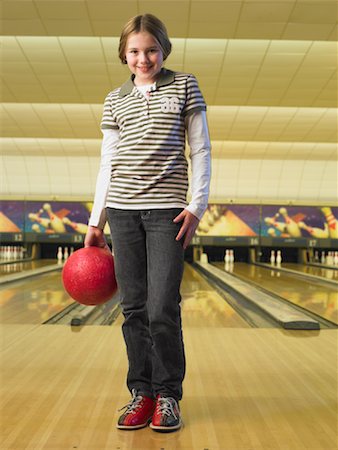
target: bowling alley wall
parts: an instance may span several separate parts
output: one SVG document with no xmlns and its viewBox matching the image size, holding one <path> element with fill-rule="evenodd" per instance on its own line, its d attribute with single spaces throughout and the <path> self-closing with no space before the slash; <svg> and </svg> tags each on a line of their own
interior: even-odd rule
<svg viewBox="0 0 338 450">
<path fill-rule="evenodd" d="M 281 204 L 277 205 L 209 204 L 208 208 L 200 223 L 192 243 L 194 245 L 272 246 L 276 245 L 304 247 L 338 248 L 338 208 L 329 205 L 325 206 L 293 206 Z M 50 202 L 36 201 L 0 201 L 0 234 L 1 242 L 49 242 L 82 244 L 87 230 L 87 225 L 92 207 L 92 202 L 68 202 L 54 201 Z M 109 237 L 109 228 L 107 223 L 105 233 Z"/>
</svg>

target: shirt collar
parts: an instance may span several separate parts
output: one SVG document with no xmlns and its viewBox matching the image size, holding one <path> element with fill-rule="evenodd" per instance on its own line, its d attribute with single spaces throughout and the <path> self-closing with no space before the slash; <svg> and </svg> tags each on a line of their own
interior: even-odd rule
<svg viewBox="0 0 338 450">
<path fill-rule="evenodd" d="M 167 85 L 171 84 L 174 81 L 175 77 L 174 72 L 170 70 L 163 68 L 162 68 L 160 72 L 159 76 L 156 82 L 156 88 Z M 119 92 L 119 96 L 120 98 L 125 96 L 131 93 L 135 86 L 133 82 L 135 75 L 133 74 L 121 87 Z"/>
</svg>

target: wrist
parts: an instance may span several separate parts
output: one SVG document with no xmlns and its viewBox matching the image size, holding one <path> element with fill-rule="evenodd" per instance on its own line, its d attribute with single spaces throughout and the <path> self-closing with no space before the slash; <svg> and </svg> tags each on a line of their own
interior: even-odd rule
<svg viewBox="0 0 338 450">
<path fill-rule="evenodd" d="M 102 232 L 104 230 L 98 226 L 90 225 L 89 224 L 89 229 L 93 230 L 94 231 L 98 230 Z"/>
</svg>

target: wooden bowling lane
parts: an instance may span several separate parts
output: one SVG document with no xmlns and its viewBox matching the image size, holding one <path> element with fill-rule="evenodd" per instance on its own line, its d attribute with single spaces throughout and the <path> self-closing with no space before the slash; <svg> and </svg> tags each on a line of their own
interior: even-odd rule
<svg viewBox="0 0 338 450">
<path fill-rule="evenodd" d="M 217 292 L 191 265 L 185 263 L 185 270 L 181 288 L 182 300 L 182 316 L 183 324 L 194 327 L 249 327 L 247 323 Z"/>
<path fill-rule="evenodd" d="M 62 285 L 60 271 L 55 271 L 47 274 L 26 278 L 22 280 L 5 284 L 0 287 L 0 323 L 15 324 L 40 324 L 73 302 L 73 301 L 64 290 Z"/>
<path fill-rule="evenodd" d="M 178 433 L 158 434 L 147 428 L 129 433 L 115 428 L 120 409 L 130 398 L 125 385 L 127 362 L 122 334 L 120 327 L 84 327 L 77 332 L 66 326 L 38 326 L 3 350 L 1 354 L 1 400 L 2 434 L 0 446 L 2 450 L 61 450 L 65 449 L 174 450 L 267 450 L 332 450 L 336 449 L 337 413 L 335 406 L 337 398 L 336 386 L 337 380 L 336 366 L 337 330 L 323 330 L 319 332 L 293 332 L 274 329 L 230 328 L 215 326 L 196 327 L 185 324 L 184 332 L 187 364 L 187 372 L 184 384 L 184 397 L 181 405 L 184 427 Z"/>
<path fill-rule="evenodd" d="M 0 264 L 0 281 L 1 277 L 6 275 L 23 272 L 32 270 L 37 269 L 51 265 L 55 265 L 57 261 L 49 259 L 42 259 L 38 260 L 34 260 L 25 262 L 15 262 Z"/>
<path fill-rule="evenodd" d="M 1 298 L 0 305 L 0 323 L 15 324 L 41 324 L 74 302 L 63 289 L 60 271 L 28 278 L 12 283 L 8 283 L 0 287 Z M 186 264 L 182 288 L 182 315 L 185 321 L 193 326 L 204 326 L 210 324 L 226 327 L 247 327 L 247 324 L 226 302 L 191 266 Z"/>
<path fill-rule="evenodd" d="M 338 268 L 336 269 L 327 268 L 323 266 L 323 267 L 314 266 L 301 264 L 291 263 L 283 263 L 282 266 L 284 268 L 296 271 L 298 272 L 320 277 L 325 278 L 329 280 L 337 281 L 337 288 L 338 286 Z"/>
<path fill-rule="evenodd" d="M 182 299 L 181 306 L 183 327 L 206 328 L 220 327 L 227 328 L 247 328 L 251 327 L 226 301 L 221 295 L 219 295 L 212 285 L 201 276 L 191 265 L 186 263 L 181 288 Z M 123 322 L 123 316 L 121 313 L 112 326 L 121 326 Z"/>
<path fill-rule="evenodd" d="M 271 270 L 267 268 L 243 263 L 235 263 L 233 269 L 234 274 L 251 283 L 253 283 L 266 289 L 273 293 L 286 299 L 292 303 L 296 304 L 338 325 L 338 299 L 337 288 L 332 285 L 317 284 L 311 281 L 307 281 L 293 276 L 281 271 Z"/>
</svg>

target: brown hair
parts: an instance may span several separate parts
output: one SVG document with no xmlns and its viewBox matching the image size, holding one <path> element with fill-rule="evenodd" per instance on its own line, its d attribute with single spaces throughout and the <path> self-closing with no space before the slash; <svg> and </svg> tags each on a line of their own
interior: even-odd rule
<svg viewBox="0 0 338 450">
<path fill-rule="evenodd" d="M 124 65 L 126 62 L 126 57 L 125 57 L 127 41 L 129 37 L 132 33 L 147 32 L 155 38 L 159 45 L 162 51 L 164 60 L 168 57 L 171 51 L 171 43 L 168 36 L 166 28 L 163 22 L 153 15 L 149 14 L 145 14 L 143 15 L 139 15 L 132 18 L 127 22 L 123 29 L 120 37 L 119 50 L 119 57 Z"/>
</svg>

